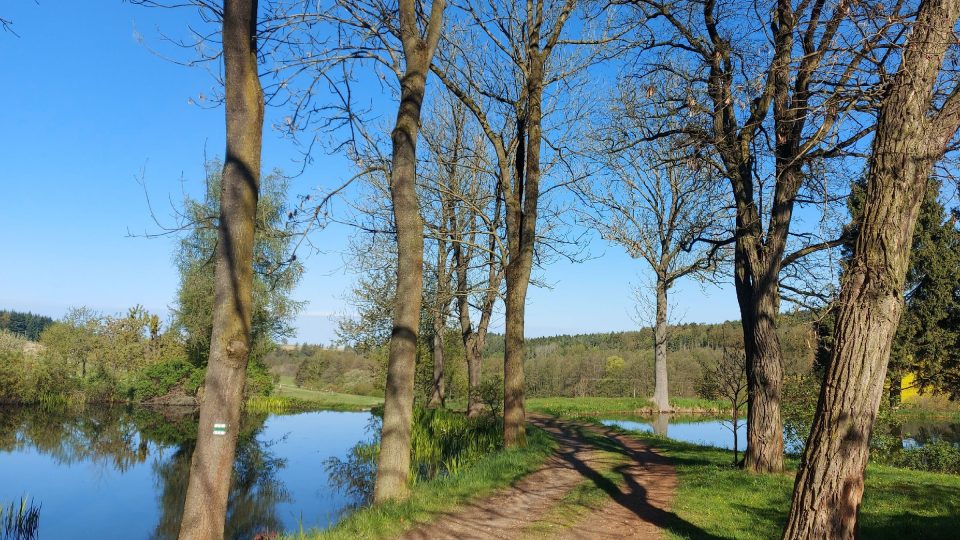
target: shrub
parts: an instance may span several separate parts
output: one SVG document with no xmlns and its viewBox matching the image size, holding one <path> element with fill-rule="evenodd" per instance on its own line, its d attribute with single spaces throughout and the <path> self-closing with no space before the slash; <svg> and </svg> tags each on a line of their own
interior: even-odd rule
<svg viewBox="0 0 960 540">
<path fill-rule="evenodd" d="M 885 461 L 889 464 L 899 467 L 932 472 L 960 474 L 960 448 L 946 441 L 938 440 L 923 446 L 896 451 L 891 453 Z"/>
<path fill-rule="evenodd" d="M 182 359 L 173 359 L 153 364 L 143 370 L 133 383 L 132 388 L 132 398 L 136 401 L 144 401 L 167 394 L 177 385 L 183 383 L 185 389 L 192 383 L 197 369 L 190 363 Z"/>
<path fill-rule="evenodd" d="M 19 403 L 28 401 L 29 390 L 27 386 L 25 365 L 25 361 L 23 353 L 0 349 L 0 403 Z"/>
</svg>

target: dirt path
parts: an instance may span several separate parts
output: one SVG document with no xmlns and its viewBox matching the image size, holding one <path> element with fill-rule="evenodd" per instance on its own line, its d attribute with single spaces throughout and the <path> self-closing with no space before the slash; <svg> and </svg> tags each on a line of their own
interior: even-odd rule
<svg viewBox="0 0 960 540">
<path fill-rule="evenodd" d="M 433 522 L 408 532 L 400 537 L 407 540 L 450 539 L 579 538 L 591 539 L 660 538 L 676 485 L 675 471 L 668 461 L 644 443 L 598 427 L 578 426 L 606 436 L 599 442 L 583 436 L 575 424 L 543 416 L 532 416 L 531 422 L 551 433 L 559 443 L 558 451 L 543 467 L 506 489 L 440 517 Z M 591 487 L 589 483 L 603 491 L 608 497 L 596 507 L 578 508 L 567 500 L 577 486 Z"/>
</svg>

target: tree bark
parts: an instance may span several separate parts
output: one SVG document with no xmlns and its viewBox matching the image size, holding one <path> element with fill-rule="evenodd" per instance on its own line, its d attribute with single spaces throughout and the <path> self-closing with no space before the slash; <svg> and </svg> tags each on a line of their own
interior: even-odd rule
<svg viewBox="0 0 960 540">
<path fill-rule="evenodd" d="M 254 237 L 259 186 L 264 99 L 258 75 L 256 29 L 258 8 L 256 0 L 228 0 L 224 2 L 222 35 L 225 85 L 226 132 L 226 156 L 222 179 L 220 216 L 216 254 L 214 311 L 210 353 L 200 413 L 197 442 L 193 455 L 179 537 L 183 539 L 219 539 L 223 537 L 228 497 L 236 448 L 251 339 Z M 226 434 L 214 434 L 214 424 L 225 424 Z"/>
<path fill-rule="evenodd" d="M 937 114 L 931 112 L 932 94 L 948 46 L 957 41 L 952 31 L 960 13 L 960 0 L 926 0 L 921 3 L 897 73 L 883 101 L 873 143 L 864 209 L 851 263 L 843 276 L 833 350 L 796 480 L 792 503 L 783 538 L 790 539 L 825 538 L 855 538 L 858 534 L 858 519 L 870 438 L 880 401 L 893 339 L 903 310 L 903 287 L 908 266 L 913 232 L 930 173 L 960 124 L 960 99 L 954 91 Z"/>
<path fill-rule="evenodd" d="M 391 193 L 395 223 L 398 255 L 396 299 L 388 362 L 381 441 L 374 498 L 376 502 L 397 498 L 405 498 L 408 494 L 415 362 L 422 301 L 423 271 L 423 228 L 415 186 L 416 176 L 416 139 L 419 126 L 420 110 L 425 90 L 425 74 L 408 71 L 401 84 L 401 97 L 396 126 L 392 134 L 393 151 L 391 181 Z"/>
<path fill-rule="evenodd" d="M 439 318 L 434 321 L 433 328 L 432 344 L 433 376 L 431 397 L 429 401 L 429 406 L 434 407 L 445 407 L 445 378 L 444 355 L 444 336 L 445 326 Z"/>
<path fill-rule="evenodd" d="M 415 0 L 400 0 L 399 5 L 399 29 L 405 60 L 405 71 L 400 81 L 401 91 L 396 124 L 391 136 L 393 148 L 390 186 L 397 242 L 397 287 L 387 372 L 381 440 L 374 494 L 374 503 L 405 498 L 409 495 L 409 478 L 415 365 L 423 286 L 423 226 L 416 187 L 416 146 L 427 75 L 440 34 L 445 0 L 434 0 L 426 27 L 426 38 L 420 38 Z"/>
<path fill-rule="evenodd" d="M 506 273 L 506 334 L 504 364 L 504 443 L 507 448 L 525 446 L 524 372 L 523 368 L 524 352 L 525 301 L 532 268 L 538 210 L 542 129 L 542 103 L 544 68 L 544 56 L 539 47 L 540 35 L 533 31 L 528 43 L 528 68 L 525 92 L 526 102 L 518 123 L 518 130 L 521 134 L 519 142 L 524 152 L 518 150 L 516 189 L 514 195 L 513 219 L 508 219 L 508 228 L 512 226 L 515 232 L 511 234 L 510 257 Z"/>
<path fill-rule="evenodd" d="M 750 321 L 751 329 L 744 328 L 745 342 L 749 335 L 747 374 L 748 387 L 747 444 L 744 459 L 745 469 L 755 472 L 779 472 L 783 470 L 783 454 L 784 450 L 783 431 L 780 403 L 783 381 L 783 364 L 780 344 L 775 321 L 779 306 L 776 277 L 759 290 L 755 290 L 750 307 L 753 311 Z"/>
<path fill-rule="evenodd" d="M 658 275 L 656 286 L 656 305 L 654 338 L 655 342 L 655 390 L 653 398 L 654 403 L 659 412 L 667 412 L 671 410 L 669 402 L 667 358 L 668 309 L 667 296 L 667 285 L 665 276 Z"/>
<path fill-rule="evenodd" d="M 449 302 L 450 274 L 447 264 L 447 249 L 446 240 L 444 236 L 445 232 L 442 227 L 437 242 L 436 278 L 435 296 L 433 310 L 431 352 L 433 367 L 433 373 L 431 394 L 427 407 L 445 407 L 445 377 L 444 354 L 445 334 Z M 444 224 L 450 219 L 449 203 L 444 202 Z M 449 185 L 447 189 L 453 189 Z"/>
<path fill-rule="evenodd" d="M 520 260 L 526 257 L 519 253 L 515 259 L 511 249 L 511 261 L 508 265 L 506 275 L 506 287 L 507 293 L 505 305 L 506 313 L 504 368 L 504 443 L 507 448 L 525 446 L 524 372 L 523 368 L 524 352 L 525 300 L 528 286 L 532 259 L 525 263 Z"/>
</svg>

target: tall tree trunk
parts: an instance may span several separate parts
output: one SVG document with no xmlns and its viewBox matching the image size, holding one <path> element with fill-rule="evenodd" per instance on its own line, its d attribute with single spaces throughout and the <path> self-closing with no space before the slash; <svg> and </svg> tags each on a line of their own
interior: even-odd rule
<svg viewBox="0 0 960 540">
<path fill-rule="evenodd" d="M 415 0 L 399 0 L 399 29 L 405 60 L 405 71 L 400 81 L 401 91 L 396 124 L 391 136 L 393 148 L 390 183 L 397 243 L 397 284 L 385 390 L 380 449 L 373 500 L 377 503 L 408 497 L 416 351 L 423 289 L 423 226 L 416 187 L 416 146 L 427 75 L 441 31 L 445 0 L 433 0 L 429 17 L 422 38 Z"/>
<path fill-rule="evenodd" d="M 668 310 L 666 277 L 658 274 L 656 286 L 656 305 L 654 338 L 655 342 L 655 389 L 653 399 L 655 405 L 660 412 L 667 412 L 671 410 L 669 403 L 667 356 Z"/>
<path fill-rule="evenodd" d="M 532 268 L 538 210 L 542 129 L 542 102 L 544 67 L 544 57 L 539 48 L 539 33 L 533 32 L 528 44 L 528 66 L 525 110 L 521 113 L 522 121 L 518 122 L 519 142 L 525 151 L 518 151 L 516 193 L 516 205 L 521 208 L 520 215 L 511 220 L 516 230 L 515 242 L 510 247 L 510 258 L 506 274 L 507 295 L 506 302 L 506 336 L 504 366 L 504 443 L 507 448 L 525 446 L 524 371 L 523 367 L 524 355 L 525 302 Z"/>
<path fill-rule="evenodd" d="M 224 2 L 222 35 L 225 84 L 226 132 L 226 157 L 222 177 L 219 230 L 216 251 L 214 310 L 210 352 L 200 413 L 197 443 L 193 454 L 180 534 L 181 539 L 218 539 L 223 537 L 228 497 L 236 448 L 251 339 L 254 238 L 257 201 L 259 188 L 264 99 L 258 75 L 256 30 L 258 6 L 256 0 L 228 0 Z"/>
<path fill-rule="evenodd" d="M 858 534 L 858 518 L 872 429 L 883 392 L 883 385 L 893 340 L 903 308 L 903 290 L 915 225 L 931 170 L 960 124 L 960 97 L 954 91 L 937 115 L 931 112 L 932 93 L 947 47 L 957 41 L 952 31 L 960 13 L 960 0 L 924 0 L 920 5 L 913 30 L 905 46 L 900 67 L 882 103 L 874 139 L 864 208 L 852 259 L 843 277 L 833 350 L 819 398 L 817 410 L 800 464 L 784 539 L 831 538 L 855 538 Z"/>
<path fill-rule="evenodd" d="M 783 470 L 784 439 L 780 403 L 783 381 L 783 365 L 780 344 L 775 321 L 780 303 L 775 277 L 770 282 L 761 284 L 762 289 L 755 289 L 751 307 L 753 311 L 750 321 L 751 327 L 747 332 L 745 321 L 744 338 L 750 338 L 747 369 L 748 391 L 747 442 L 744 463 L 746 469 L 755 472 L 779 472 Z"/>
<path fill-rule="evenodd" d="M 525 445 L 524 374 L 523 366 L 524 350 L 525 302 L 532 261 L 522 263 L 523 253 L 517 253 L 516 259 L 511 252 L 512 261 L 508 264 L 506 275 L 506 306 L 504 373 L 504 444 L 509 448 Z"/>
<path fill-rule="evenodd" d="M 396 231 L 398 256 L 396 297 L 394 309 L 394 320 L 390 343 L 381 442 L 374 498 L 376 502 L 397 498 L 405 498 L 408 494 L 408 485 L 416 352 L 422 300 L 423 274 L 423 227 L 415 185 L 416 179 L 416 142 L 425 87 L 425 74 L 408 72 L 401 84 L 401 97 L 396 126 L 392 134 L 393 151 L 391 179 L 391 193 Z"/>
<path fill-rule="evenodd" d="M 467 416 L 474 417 L 480 414 L 483 408 L 481 396 L 479 394 L 482 364 L 482 346 L 478 337 L 474 335 L 465 341 L 465 350 L 467 363 L 468 391 Z"/>
<path fill-rule="evenodd" d="M 435 407 L 445 407 L 445 378 L 444 355 L 444 335 L 445 326 L 441 321 L 443 320 L 437 319 L 433 325 L 433 332 L 431 349 L 433 364 L 433 374 L 431 395 L 428 406 Z"/>
</svg>

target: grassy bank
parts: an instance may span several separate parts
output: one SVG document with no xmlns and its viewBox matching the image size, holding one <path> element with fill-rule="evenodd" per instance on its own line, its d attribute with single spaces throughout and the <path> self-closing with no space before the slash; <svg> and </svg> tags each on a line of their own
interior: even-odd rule
<svg viewBox="0 0 960 540">
<path fill-rule="evenodd" d="M 656 411 L 648 398 L 608 397 L 550 397 L 548 398 L 530 398 L 526 400 L 528 410 L 557 416 L 578 417 L 601 417 L 606 415 L 629 414 L 648 414 Z M 710 400 L 697 398 L 676 397 L 669 400 L 676 413 L 699 413 L 726 414 L 729 409 L 729 403 L 725 401 Z"/>
<path fill-rule="evenodd" d="M 527 448 L 496 452 L 488 455 L 456 475 L 439 478 L 417 484 L 410 498 L 404 502 L 388 503 L 356 511 L 333 528 L 326 531 L 307 531 L 291 538 L 322 540 L 363 538 L 371 540 L 394 537 L 420 524 L 428 523 L 444 512 L 448 512 L 469 501 L 486 496 L 496 489 L 504 487 L 539 468 L 556 447 L 554 440 L 545 432 L 529 426 Z"/>
<path fill-rule="evenodd" d="M 790 472 L 780 475 L 755 475 L 730 467 L 732 453 L 714 448 L 692 445 L 644 434 L 635 434 L 661 450 L 676 463 L 679 487 L 666 526 L 670 538 L 697 539 L 735 538 L 740 539 L 766 539 L 779 537 L 788 511 L 792 492 L 796 461 L 787 461 Z M 960 476 L 933 473 L 871 465 L 867 470 L 866 486 L 861 511 L 861 537 L 874 539 L 925 538 L 956 538 L 956 516 L 960 515 Z"/>
<path fill-rule="evenodd" d="M 922 396 L 902 403 L 892 414 L 895 419 L 906 421 L 915 420 L 938 420 L 960 422 L 960 402 L 952 402 L 941 396 Z"/>
<path fill-rule="evenodd" d="M 293 412 L 299 412 L 309 410 L 333 410 L 356 411 L 368 410 L 383 403 L 383 398 L 378 397 L 314 390 L 295 386 L 292 377 L 281 377 L 279 383 L 275 385 L 272 395 L 267 397 L 255 397 L 248 401 L 248 409 L 252 406 L 257 410 L 276 413 Z"/>
</svg>

